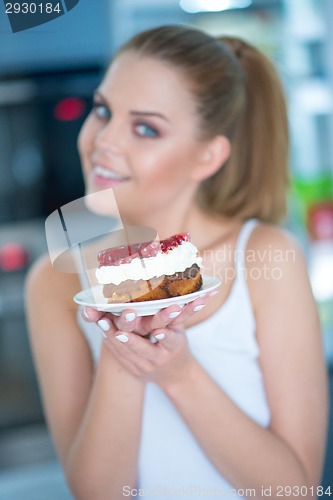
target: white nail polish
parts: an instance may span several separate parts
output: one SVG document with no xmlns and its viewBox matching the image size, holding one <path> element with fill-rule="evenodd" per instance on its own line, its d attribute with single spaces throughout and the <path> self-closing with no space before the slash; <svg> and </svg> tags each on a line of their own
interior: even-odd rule
<svg viewBox="0 0 333 500">
<path fill-rule="evenodd" d="M 86 319 L 90 319 L 89 315 L 88 315 L 85 306 L 83 309 L 83 314 Z"/>
<path fill-rule="evenodd" d="M 136 316 L 136 314 L 132 312 L 131 313 L 127 313 L 125 316 L 126 321 L 130 322 L 134 320 Z"/>
<path fill-rule="evenodd" d="M 169 314 L 169 318 L 172 319 L 176 318 L 181 312 L 182 311 L 174 311 L 176 312 L 172 312 Z"/>
<path fill-rule="evenodd" d="M 108 321 L 107 321 L 103 319 L 102 319 L 97 322 L 97 323 L 104 332 L 105 330 L 105 332 L 109 330 L 110 329 L 110 325 L 109 325 Z"/>
<path fill-rule="evenodd" d="M 164 333 L 160 333 L 160 334 L 155 335 L 155 339 L 160 340 L 164 339 L 165 338 L 165 334 Z"/>
<path fill-rule="evenodd" d="M 203 305 L 199 305 L 193 308 L 193 311 L 196 312 L 200 311 L 205 305 L 206 304 L 201 304 Z"/>
<path fill-rule="evenodd" d="M 128 342 L 129 339 L 127 335 L 123 334 L 118 334 L 120 335 L 115 336 L 116 339 L 121 342 L 124 343 Z"/>
</svg>

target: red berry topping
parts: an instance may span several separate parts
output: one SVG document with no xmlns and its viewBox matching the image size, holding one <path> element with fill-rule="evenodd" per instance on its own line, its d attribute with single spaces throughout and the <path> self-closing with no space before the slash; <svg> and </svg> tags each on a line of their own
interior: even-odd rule
<svg viewBox="0 0 333 500">
<path fill-rule="evenodd" d="M 181 244 L 182 242 L 187 241 L 191 241 L 191 238 L 189 233 L 181 233 L 172 236 L 169 238 L 161 241 L 161 248 L 164 253 L 165 253 L 171 250 Z"/>
<path fill-rule="evenodd" d="M 190 233 L 179 233 L 181 234 L 174 235 L 167 239 L 159 241 L 154 241 L 136 244 L 115 247 L 104 250 L 99 253 L 98 256 L 99 267 L 103 266 L 120 265 L 131 262 L 135 258 L 147 258 L 156 256 L 159 252 L 167 253 L 185 241 L 191 241 Z"/>
</svg>

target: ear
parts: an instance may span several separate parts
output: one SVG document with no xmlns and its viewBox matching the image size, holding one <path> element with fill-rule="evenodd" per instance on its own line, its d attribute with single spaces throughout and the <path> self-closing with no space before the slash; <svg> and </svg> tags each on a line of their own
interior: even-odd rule
<svg viewBox="0 0 333 500">
<path fill-rule="evenodd" d="M 231 148 L 229 140 L 224 136 L 219 135 L 207 142 L 205 142 L 200 151 L 200 158 L 192 172 L 191 178 L 196 181 L 201 181 L 212 176 L 216 172 L 219 170 L 229 157 Z"/>
</svg>

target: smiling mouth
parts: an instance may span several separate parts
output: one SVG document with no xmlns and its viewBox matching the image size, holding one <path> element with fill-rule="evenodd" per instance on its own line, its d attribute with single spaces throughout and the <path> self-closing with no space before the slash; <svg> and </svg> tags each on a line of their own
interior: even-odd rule
<svg viewBox="0 0 333 500">
<path fill-rule="evenodd" d="M 94 175 L 98 177 L 106 180 L 115 181 L 123 181 L 131 179 L 127 176 L 124 176 L 106 168 L 102 166 L 98 165 L 97 165 L 93 167 L 93 171 Z"/>
</svg>

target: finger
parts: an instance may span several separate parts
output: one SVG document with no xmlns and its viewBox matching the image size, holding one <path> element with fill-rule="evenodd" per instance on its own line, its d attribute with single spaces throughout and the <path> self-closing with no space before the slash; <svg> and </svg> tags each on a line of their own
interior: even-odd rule
<svg viewBox="0 0 333 500">
<path fill-rule="evenodd" d="M 170 324 L 176 318 L 181 314 L 182 310 L 181 306 L 176 305 L 172 305 L 164 309 L 163 309 L 150 318 L 151 318 L 150 326 L 150 330 L 154 330 L 158 328 L 163 328 Z"/>
<path fill-rule="evenodd" d="M 205 305 L 205 301 L 204 298 L 199 298 L 187 304 L 183 307 L 180 315 L 172 321 L 172 323 L 168 326 L 173 327 L 179 325 L 183 323 L 190 317 L 201 310 L 202 310 Z"/>
<path fill-rule="evenodd" d="M 82 308 L 81 310 L 81 314 L 83 319 L 88 322 L 96 322 L 102 317 L 104 313 L 101 311 L 99 311 L 91 307 L 85 306 L 87 307 Z"/>
<path fill-rule="evenodd" d="M 153 361 L 156 356 L 156 346 L 147 339 L 143 338 L 135 333 L 118 330 L 112 335 L 108 337 L 118 349 L 123 351 L 127 350 L 130 356 L 130 354 L 140 357 L 149 361 Z M 130 359 L 135 359 L 135 357 Z"/>
<path fill-rule="evenodd" d="M 116 345 L 108 339 L 107 343 L 107 347 L 122 365 L 126 370 L 132 373 L 132 374 L 136 376 L 140 376 L 141 372 L 138 366 L 126 356 L 126 352 L 125 354 L 122 349 L 119 349 L 117 345 Z"/>
<path fill-rule="evenodd" d="M 148 372 L 152 369 L 153 365 L 152 361 L 149 360 L 132 352 L 132 351 L 128 349 L 123 349 L 122 345 L 113 345 L 112 347 L 114 350 L 115 354 L 121 363 L 125 366 L 131 367 L 133 371 L 136 375 L 141 375 Z"/>
<path fill-rule="evenodd" d="M 105 339 L 109 338 L 110 335 L 116 333 L 117 329 L 109 317 L 105 316 L 104 316 L 99 320 L 98 319 L 97 324 L 100 328 L 102 334 Z"/>
<path fill-rule="evenodd" d="M 181 337 L 185 335 L 182 330 L 161 329 L 154 330 L 154 337 L 158 342 L 158 347 L 162 347 L 161 346 L 169 351 L 171 351 L 178 347 L 183 340 L 185 339 Z"/>
<path fill-rule="evenodd" d="M 208 298 L 220 293 L 220 289 L 215 289 L 211 291 L 206 293 L 204 297 L 204 298 Z"/>
<path fill-rule="evenodd" d="M 167 308 L 163 309 L 154 315 L 140 317 L 136 323 L 134 331 L 144 337 L 149 336 L 151 331 L 157 328 L 162 328 L 168 326 L 181 312 L 181 308 L 176 305 L 172 305 Z"/>
<path fill-rule="evenodd" d="M 134 330 L 135 328 L 137 316 L 135 310 L 128 308 L 130 309 L 125 309 L 121 314 L 120 316 L 113 316 L 113 322 L 119 330 L 124 330 L 122 331 L 130 332 Z"/>
</svg>

